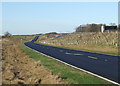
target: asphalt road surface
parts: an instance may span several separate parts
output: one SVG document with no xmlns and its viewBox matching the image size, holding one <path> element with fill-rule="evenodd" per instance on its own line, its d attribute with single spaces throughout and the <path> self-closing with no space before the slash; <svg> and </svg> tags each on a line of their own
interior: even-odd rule
<svg viewBox="0 0 120 86">
<path fill-rule="evenodd" d="M 39 37 L 40 36 L 37 36 L 30 42 L 25 43 L 26 46 L 35 50 L 39 52 L 43 53 L 56 59 L 60 60 L 69 64 L 77 67 L 88 71 L 98 75 L 104 77 L 108 79 L 116 82 L 119 83 L 118 74 L 119 76 L 118 71 L 118 56 L 115 56 L 102 54 L 89 52 L 76 50 L 61 48 L 50 46 L 43 45 L 34 43 Z"/>
</svg>

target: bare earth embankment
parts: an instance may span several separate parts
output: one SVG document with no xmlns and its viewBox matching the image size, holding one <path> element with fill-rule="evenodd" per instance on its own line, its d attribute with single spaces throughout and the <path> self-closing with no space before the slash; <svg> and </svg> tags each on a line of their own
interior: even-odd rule
<svg viewBox="0 0 120 86">
<path fill-rule="evenodd" d="M 58 37 L 59 38 L 54 37 L 50 36 L 52 37 L 48 37 L 47 35 L 41 36 L 40 37 L 38 41 L 36 42 L 39 43 L 45 44 L 49 45 L 61 47 L 74 49 L 86 51 L 101 53 L 114 55 L 118 55 L 118 32 L 116 31 L 114 32 L 103 32 L 105 33 L 97 32 L 85 32 L 73 33 Z"/>
<path fill-rule="evenodd" d="M 19 47 L 19 43 L 20 43 L 19 39 L 9 38 L 10 39 L 6 38 L 3 38 L 2 41 L 2 83 L 5 84 L 63 84 L 67 83 L 65 82 L 61 79 L 59 75 L 53 75 L 52 72 L 47 69 L 41 65 L 40 61 L 37 61 L 37 62 L 24 53 Z"/>
</svg>

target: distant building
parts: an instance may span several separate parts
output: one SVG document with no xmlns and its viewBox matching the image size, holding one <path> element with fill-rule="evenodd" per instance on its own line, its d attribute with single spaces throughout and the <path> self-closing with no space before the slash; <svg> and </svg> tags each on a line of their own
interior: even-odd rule
<svg viewBox="0 0 120 86">
<path fill-rule="evenodd" d="M 117 26 L 101 26 L 101 32 L 108 31 L 113 31 L 117 30 Z"/>
</svg>

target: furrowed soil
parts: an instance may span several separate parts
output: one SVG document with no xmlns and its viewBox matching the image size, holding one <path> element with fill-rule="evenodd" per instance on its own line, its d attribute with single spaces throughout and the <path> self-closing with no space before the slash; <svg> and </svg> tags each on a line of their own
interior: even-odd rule
<svg viewBox="0 0 120 86">
<path fill-rule="evenodd" d="M 2 41 L 2 83 L 5 84 L 64 84 L 68 83 L 64 81 L 60 78 L 60 75 L 53 75 L 53 73 L 49 70 L 43 66 L 41 65 L 40 61 L 37 61 L 37 62 L 24 53 L 19 47 L 19 44 L 22 42 L 18 39 L 12 38 L 3 38 Z"/>
</svg>

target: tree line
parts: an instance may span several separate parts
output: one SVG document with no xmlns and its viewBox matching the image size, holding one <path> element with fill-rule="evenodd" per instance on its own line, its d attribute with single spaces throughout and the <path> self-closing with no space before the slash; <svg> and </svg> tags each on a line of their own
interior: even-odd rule
<svg viewBox="0 0 120 86">
<path fill-rule="evenodd" d="M 81 25 L 77 27 L 75 32 L 100 32 L 101 30 L 101 26 L 104 25 L 105 27 L 105 24 L 89 24 L 85 25 Z"/>
</svg>

